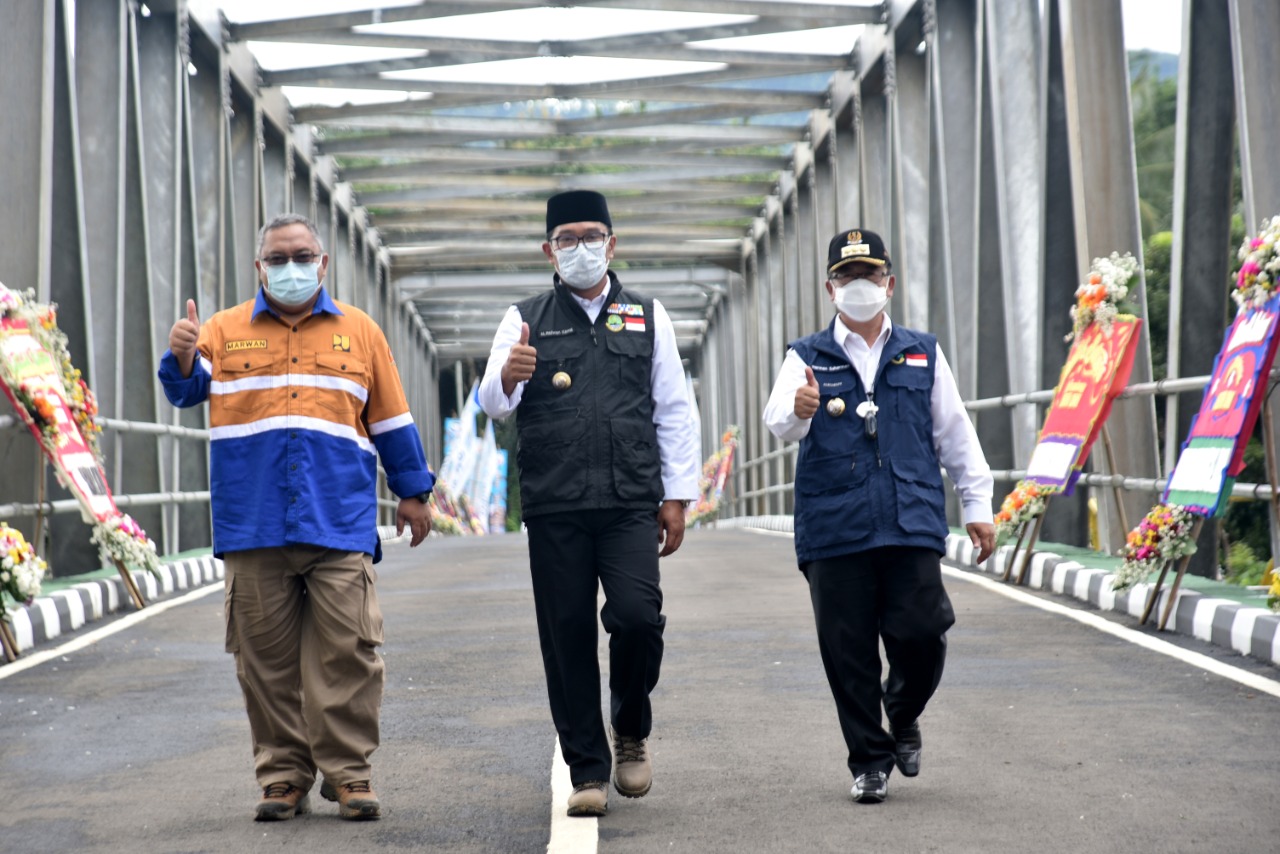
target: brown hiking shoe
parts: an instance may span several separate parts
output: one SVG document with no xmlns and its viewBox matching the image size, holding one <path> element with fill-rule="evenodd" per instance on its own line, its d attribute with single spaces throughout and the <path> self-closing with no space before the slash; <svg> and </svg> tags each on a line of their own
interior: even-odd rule
<svg viewBox="0 0 1280 854">
<path fill-rule="evenodd" d="M 617 792 L 626 798 L 640 798 L 648 793 L 652 784 L 652 766 L 647 747 L 647 739 L 638 739 L 616 733 L 611 730 L 614 752 L 614 761 L 613 784 Z"/>
<path fill-rule="evenodd" d="M 589 781 L 575 786 L 573 793 L 569 796 L 567 812 L 568 816 L 604 816 L 607 811 L 607 788 L 608 784 L 604 781 Z"/>
<path fill-rule="evenodd" d="M 380 818 L 380 803 L 368 780 L 356 781 L 336 787 L 326 780 L 322 783 L 320 793 L 327 800 L 339 803 L 339 817 L 349 820 L 374 820 Z"/>
<path fill-rule="evenodd" d="M 292 819 L 296 814 L 304 814 L 310 812 L 308 793 L 288 782 L 279 782 L 270 784 L 264 788 L 262 798 L 256 806 L 255 821 L 280 821 Z"/>
</svg>

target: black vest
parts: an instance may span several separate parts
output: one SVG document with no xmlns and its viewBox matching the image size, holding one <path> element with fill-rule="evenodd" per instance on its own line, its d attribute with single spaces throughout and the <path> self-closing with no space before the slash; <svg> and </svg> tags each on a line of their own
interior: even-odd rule
<svg viewBox="0 0 1280 854">
<path fill-rule="evenodd" d="M 537 350 L 537 367 L 524 389 L 517 413 L 518 449 L 522 510 L 525 517 L 590 509 L 655 509 L 663 495 L 660 458 L 653 416 L 651 373 L 655 339 L 652 301 L 625 291 L 611 271 L 608 297 L 594 324 L 558 279 L 553 289 L 516 304 L 530 331 L 529 344 Z"/>
</svg>

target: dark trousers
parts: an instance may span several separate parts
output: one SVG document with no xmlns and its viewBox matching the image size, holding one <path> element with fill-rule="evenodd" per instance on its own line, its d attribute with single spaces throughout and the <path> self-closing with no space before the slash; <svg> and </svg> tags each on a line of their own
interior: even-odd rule
<svg viewBox="0 0 1280 854">
<path fill-rule="evenodd" d="M 809 582 L 821 656 L 849 752 L 848 766 L 854 775 L 875 771 L 891 772 L 894 764 L 894 738 L 882 727 L 881 703 L 891 728 L 905 727 L 918 718 L 940 682 L 945 660 L 947 629 L 955 623 L 954 613 L 941 579 L 939 554 L 927 548 L 887 547 L 805 563 L 801 568 Z M 882 686 L 879 641 L 882 637 L 890 671 Z"/>
<path fill-rule="evenodd" d="M 658 560 L 658 528 L 656 510 L 595 510 L 539 516 L 527 520 L 533 593 L 552 716 L 574 785 L 595 780 L 608 781 L 612 766 L 612 752 L 602 720 L 596 608 L 598 587 L 602 584 L 606 602 L 599 616 L 609 636 L 609 679 L 612 726 L 617 733 L 637 738 L 648 738 L 652 724 L 649 695 L 659 679 L 664 629 Z"/>
</svg>

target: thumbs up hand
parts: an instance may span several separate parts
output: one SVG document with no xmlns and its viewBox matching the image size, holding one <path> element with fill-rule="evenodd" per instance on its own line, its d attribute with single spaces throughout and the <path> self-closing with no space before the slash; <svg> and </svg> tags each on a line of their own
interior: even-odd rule
<svg viewBox="0 0 1280 854">
<path fill-rule="evenodd" d="M 537 356 L 536 349 L 528 344 L 530 333 L 529 325 L 523 322 L 518 343 L 513 345 L 501 373 L 504 394 L 510 396 L 520 382 L 526 381 L 532 377 L 537 364 Z"/>
<path fill-rule="evenodd" d="M 187 299 L 187 316 L 176 321 L 169 334 L 169 348 L 178 361 L 184 376 L 190 376 L 195 359 L 200 330 L 200 324 L 194 299 Z"/>
<path fill-rule="evenodd" d="M 806 384 L 798 388 L 795 395 L 794 410 L 797 417 L 807 420 L 814 416 L 820 403 L 820 395 L 818 383 L 811 367 L 805 366 Z"/>
</svg>

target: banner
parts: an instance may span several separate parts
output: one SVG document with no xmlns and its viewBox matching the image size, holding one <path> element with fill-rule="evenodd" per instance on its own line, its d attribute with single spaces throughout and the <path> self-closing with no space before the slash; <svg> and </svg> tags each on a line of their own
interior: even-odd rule
<svg viewBox="0 0 1280 854">
<path fill-rule="evenodd" d="M 59 370 L 48 352 L 33 335 L 24 321 L 4 316 L 0 321 L 0 358 L 8 368 L 0 373 L 0 385 L 22 419 L 40 443 L 59 474 L 59 479 L 80 502 L 84 519 L 89 523 L 102 516 L 118 513 L 103 474 L 74 420 Z"/>
<path fill-rule="evenodd" d="M 1264 400 L 1279 338 L 1275 335 L 1280 314 L 1280 295 L 1276 295 L 1259 308 L 1242 308 L 1224 337 L 1224 344 L 1215 358 L 1213 372 L 1162 499 L 1163 503 L 1181 505 L 1190 513 L 1214 518 L 1224 512 L 1236 477 L 1244 467 L 1243 454 Z"/>
<path fill-rule="evenodd" d="M 490 503 L 490 520 L 489 529 L 491 533 L 500 533 L 506 531 L 507 505 L 508 459 L 508 451 L 504 449 L 496 449 L 496 465 L 492 488 L 492 493 Z"/>
<path fill-rule="evenodd" d="M 65 350 L 65 338 L 57 331 L 54 307 L 33 303 L 30 293 L 24 295 L 0 285 L 0 388 L 35 438 L 54 468 L 58 482 L 79 501 L 84 522 L 94 526 L 93 539 L 107 556 L 137 568 L 158 572 L 155 546 L 133 519 L 117 508 L 106 481 L 96 443 L 95 405 L 91 391 L 73 367 Z"/>
<path fill-rule="evenodd" d="M 1109 415 L 1114 398 L 1125 388 L 1132 369 L 1141 319 L 1122 314 L 1112 322 L 1109 335 L 1098 323 L 1090 324 L 1075 337 L 1024 479 L 1037 484 L 1044 495 L 1070 494 L 1088 458 L 1092 445 Z"/>
</svg>

